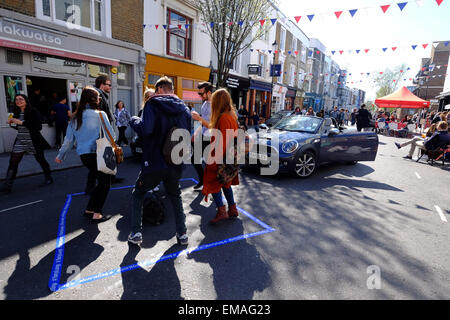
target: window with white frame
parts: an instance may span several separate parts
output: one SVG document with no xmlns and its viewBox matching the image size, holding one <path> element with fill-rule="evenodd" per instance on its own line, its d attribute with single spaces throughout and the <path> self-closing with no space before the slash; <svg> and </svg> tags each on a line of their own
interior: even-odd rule
<svg viewBox="0 0 450 320">
<path fill-rule="evenodd" d="M 107 5 L 110 9 L 110 0 L 36 0 L 36 12 L 37 18 L 54 22 L 55 23 L 63 25 L 71 29 L 76 29 L 101 34 L 106 34 L 105 30 L 107 29 L 106 23 L 110 23 L 110 16 L 107 20 L 106 7 Z"/>
<path fill-rule="evenodd" d="M 285 50 L 286 38 L 286 30 L 282 27 L 281 26 L 280 39 L 280 50 L 284 51 Z"/>
<path fill-rule="evenodd" d="M 294 54 L 296 50 L 297 52 L 297 39 L 294 37 L 293 40 L 292 51 Z"/>
<path fill-rule="evenodd" d="M 295 76 L 295 68 L 296 66 L 294 64 L 290 64 L 290 78 L 289 80 L 290 86 L 294 86 L 295 84 L 295 80 L 294 82 Z"/>
<path fill-rule="evenodd" d="M 284 73 L 284 61 L 280 56 L 279 63 L 281 66 L 281 70 L 280 77 L 278 77 L 278 83 L 283 83 Z"/>
<path fill-rule="evenodd" d="M 266 72 L 266 56 L 260 53 L 259 52 L 258 62 L 261 67 L 261 77 L 263 77 L 264 79 Z"/>
</svg>

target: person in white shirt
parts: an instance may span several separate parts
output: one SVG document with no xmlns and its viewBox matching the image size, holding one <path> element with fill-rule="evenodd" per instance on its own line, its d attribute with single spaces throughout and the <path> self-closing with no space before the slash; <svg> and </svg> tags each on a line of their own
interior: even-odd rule
<svg viewBox="0 0 450 320">
<path fill-rule="evenodd" d="M 192 162 L 197 173 L 199 179 L 198 184 L 193 188 L 197 190 L 203 187 L 203 181 L 204 171 L 202 157 L 203 153 L 205 149 L 210 143 L 210 138 L 209 128 L 211 112 L 211 100 L 213 88 L 212 84 L 208 82 L 203 82 L 198 85 L 198 93 L 201 97 L 203 102 L 201 109 L 201 115 L 195 111 L 191 112 L 193 120 L 200 122 L 201 126 L 195 131 L 192 137 L 193 149 L 194 152 L 194 139 L 201 139 L 202 143 L 202 153 L 200 154 L 193 152 L 192 158 Z"/>
</svg>

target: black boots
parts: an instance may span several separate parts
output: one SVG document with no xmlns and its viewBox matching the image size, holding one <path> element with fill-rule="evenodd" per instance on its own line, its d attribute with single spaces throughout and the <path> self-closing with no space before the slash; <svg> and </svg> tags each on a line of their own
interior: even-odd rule
<svg viewBox="0 0 450 320">
<path fill-rule="evenodd" d="M 9 169 L 7 172 L 7 174 L 6 179 L 4 183 L 0 188 L 0 192 L 8 194 L 12 192 L 12 187 L 14 179 L 16 175 L 16 172 L 13 170 Z"/>
</svg>

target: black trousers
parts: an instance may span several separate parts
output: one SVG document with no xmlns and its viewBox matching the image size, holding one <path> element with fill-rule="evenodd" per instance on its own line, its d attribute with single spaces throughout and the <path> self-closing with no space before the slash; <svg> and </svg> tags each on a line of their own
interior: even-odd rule
<svg viewBox="0 0 450 320">
<path fill-rule="evenodd" d="M 9 164 L 8 171 L 12 170 L 12 179 L 14 179 L 17 173 L 19 164 L 23 158 L 25 152 L 21 152 L 19 153 L 11 153 Z M 51 176 L 51 171 L 50 166 L 46 159 L 45 160 L 44 151 L 42 150 L 36 150 L 36 154 L 34 154 L 34 156 L 36 160 L 40 165 L 44 172 L 44 173 L 47 178 Z"/>
<path fill-rule="evenodd" d="M 123 142 L 128 145 L 128 141 L 125 135 L 125 132 L 127 128 L 126 126 L 120 126 L 122 127 L 118 127 L 119 132 L 119 136 L 117 141 L 116 144 L 120 146 L 122 142 Z"/>
<path fill-rule="evenodd" d="M 61 146 L 61 134 L 64 140 L 64 136 L 65 137 L 68 125 L 68 123 L 55 123 L 56 138 L 55 141 L 57 147 Z"/>
<path fill-rule="evenodd" d="M 82 162 L 84 166 L 88 168 L 90 177 L 96 176 L 95 177 L 98 183 L 92 192 L 87 206 L 85 211 L 91 211 L 102 214 L 102 210 L 110 189 L 112 176 L 104 173 L 97 170 L 97 161 L 96 154 L 84 154 L 80 156 Z"/>
<path fill-rule="evenodd" d="M 194 143 L 192 143 L 192 153 L 191 162 L 193 165 L 197 173 L 199 179 L 199 183 L 203 184 L 204 171 L 202 157 L 205 149 L 210 143 L 210 141 L 202 141 L 202 144 L 201 155 L 195 153 L 194 147 Z"/>
</svg>

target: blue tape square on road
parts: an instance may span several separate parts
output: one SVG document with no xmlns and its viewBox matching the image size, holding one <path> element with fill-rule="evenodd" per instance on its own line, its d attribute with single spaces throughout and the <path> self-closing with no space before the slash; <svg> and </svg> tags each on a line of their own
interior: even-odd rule
<svg viewBox="0 0 450 320">
<path fill-rule="evenodd" d="M 274 232 L 275 230 L 243 209 L 238 207 L 239 212 L 246 216 L 264 229 L 260 231 L 241 235 L 192 248 L 186 249 L 160 257 L 128 266 L 115 269 L 80 279 L 74 280 L 64 284 L 60 284 L 63 263 L 65 242 L 66 218 L 69 209 L 74 196 L 84 195 L 86 193 L 83 192 L 67 195 L 65 203 L 60 215 L 54 260 L 48 285 L 51 291 L 55 292 L 87 283 L 116 275 L 142 267 L 150 266 L 163 261 L 176 258 L 183 255 L 187 255 L 196 252 L 224 245 L 269 233 Z M 121 187 L 111 188 L 111 190 L 117 190 L 133 188 L 135 185 Z M 192 181 L 196 184 L 199 182 L 192 178 L 186 178 L 179 181 Z"/>
</svg>

